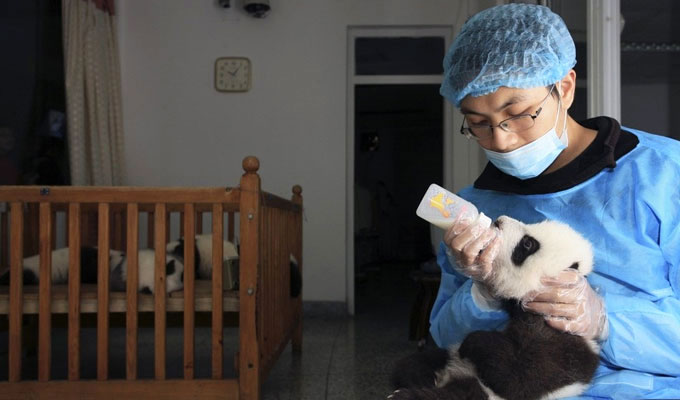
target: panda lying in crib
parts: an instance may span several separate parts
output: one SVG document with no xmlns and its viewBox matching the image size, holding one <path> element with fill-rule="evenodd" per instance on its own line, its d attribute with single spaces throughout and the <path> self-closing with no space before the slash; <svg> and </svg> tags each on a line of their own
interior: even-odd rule
<svg viewBox="0 0 680 400">
<path fill-rule="evenodd" d="M 197 279 L 211 279 L 212 273 L 212 233 L 195 235 L 194 258 L 196 273 Z M 300 295 L 302 287 L 302 276 L 300 272 L 299 265 L 295 258 L 291 253 L 290 258 L 290 296 L 294 298 Z M 166 249 L 167 253 L 183 261 L 184 259 L 184 238 L 177 239 L 179 240 L 168 243 Z M 223 240 L 223 260 L 227 260 L 238 259 L 238 248 L 231 241 Z"/>
<path fill-rule="evenodd" d="M 154 293 L 154 286 L 155 252 L 151 249 L 143 249 L 138 251 L 138 268 L 139 272 L 138 287 L 140 292 L 147 293 Z M 116 291 L 126 291 L 127 257 L 124 252 L 116 250 L 110 250 L 109 254 L 110 274 L 110 289 Z M 98 251 L 96 247 L 83 246 L 80 251 L 81 267 L 81 283 L 97 284 L 98 258 Z M 183 277 L 184 267 L 182 259 L 167 253 L 166 258 L 166 292 L 178 291 L 183 288 Z M 52 252 L 51 280 L 53 284 L 66 284 L 68 280 L 69 258 L 69 247 L 57 249 Z M 37 285 L 39 281 L 39 255 L 24 258 L 23 267 L 23 281 L 25 285 Z M 0 285 L 9 285 L 9 271 L 5 271 L 0 277 Z"/>
<path fill-rule="evenodd" d="M 196 278 L 201 279 L 211 279 L 212 273 L 212 234 L 200 234 L 195 236 L 194 257 L 196 274 Z M 182 260 L 184 259 L 184 238 L 182 237 L 177 240 L 168 243 L 166 247 L 166 252 Z M 223 239 L 223 260 L 229 260 L 238 259 L 238 248 L 231 242 Z"/>
<path fill-rule="evenodd" d="M 183 289 L 184 269 L 184 241 L 182 237 L 178 240 L 168 243 L 166 247 L 166 289 L 168 293 Z M 211 279 L 212 273 L 212 234 L 207 234 L 195 235 L 195 258 L 196 278 L 201 279 Z M 145 293 L 154 293 L 154 266 L 155 253 L 153 249 L 143 249 L 138 252 L 139 291 Z M 127 258 L 124 252 L 111 249 L 109 255 L 110 271 L 110 285 L 112 291 L 126 291 L 127 265 Z M 97 284 L 97 262 L 98 252 L 97 248 L 84 246 L 81 250 L 81 283 Z M 64 284 L 68 282 L 69 248 L 65 247 L 52 251 L 52 284 Z M 39 255 L 24 258 L 23 269 L 23 282 L 27 285 L 37 285 L 39 281 Z M 299 296 L 302 288 L 302 278 L 297 260 L 290 254 L 290 295 L 295 298 Z M 234 244 L 224 239 L 223 244 L 223 260 L 238 258 L 238 250 Z M 9 271 L 5 271 L 0 277 L 0 285 L 9 285 Z"/>
<path fill-rule="evenodd" d="M 394 400 L 417 399 L 548 399 L 580 395 L 587 388 L 598 365 L 599 347 L 596 342 L 556 330 L 547 325 L 542 316 L 524 311 L 518 301 L 526 294 L 540 288 L 540 277 L 553 276 L 570 267 L 585 275 L 592 271 L 593 264 L 592 249 L 590 243 L 567 225 L 554 221 L 546 221 L 534 224 L 525 224 L 508 217 L 500 217 L 495 223 L 502 233 L 502 245 L 493 265 L 496 275 L 493 283 L 496 297 L 502 299 L 511 319 L 503 331 L 476 331 L 469 334 L 461 344 L 447 349 L 432 349 L 409 356 L 397 362 L 392 375 L 392 383 L 396 391 L 387 398 Z"/>
</svg>

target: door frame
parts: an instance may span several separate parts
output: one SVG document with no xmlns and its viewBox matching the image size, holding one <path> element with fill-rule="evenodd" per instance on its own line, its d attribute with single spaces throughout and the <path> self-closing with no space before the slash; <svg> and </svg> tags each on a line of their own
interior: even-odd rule
<svg viewBox="0 0 680 400">
<path fill-rule="evenodd" d="M 620 40 L 622 19 L 619 0 L 590 0 L 587 4 L 587 40 L 588 62 L 588 118 L 605 115 L 621 121 L 621 63 Z"/>
</svg>

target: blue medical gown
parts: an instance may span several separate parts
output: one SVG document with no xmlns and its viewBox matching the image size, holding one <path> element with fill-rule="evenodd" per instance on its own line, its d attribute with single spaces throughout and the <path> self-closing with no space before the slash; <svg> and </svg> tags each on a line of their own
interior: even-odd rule
<svg viewBox="0 0 680 400">
<path fill-rule="evenodd" d="M 587 279 L 605 299 L 610 329 L 608 339 L 602 343 L 601 364 L 592 385 L 586 393 L 590 396 L 621 399 L 662 398 L 680 398 L 680 142 L 626 128 L 639 138 L 639 145 L 617 160 L 616 168 L 606 168 L 588 180 L 568 189 L 554 193 L 523 195 L 467 187 L 459 193 L 492 218 L 507 215 L 527 223 L 553 219 L 568 223 L 593 243 L 595 254 L 595 267 Z M 487 308 L 482 310 L 471 297 L 471 281 L 453 270 L 442 242 L 438 256 L 442 277 L 440 288 L 430 319 L 432 336 L 439 347 L 461 342 L 468 333 L 475 330 L 501 329 L 508 318 L 505 312 Z"/>
</svg>

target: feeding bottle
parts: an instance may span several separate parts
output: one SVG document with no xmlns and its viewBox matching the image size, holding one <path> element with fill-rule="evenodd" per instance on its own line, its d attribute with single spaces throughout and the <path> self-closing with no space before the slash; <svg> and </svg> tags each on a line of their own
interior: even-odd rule
<svg viewBox="0 0 680 400">
<path fill-rule="evenodd" d="M 466 218 L 472 221 L 473 224 L 478 224 L 486 228 L 490 227 L 491 223 L 491 219 L 487 216 L 479 212 L 475 206 L 471 203 L 435 184 L 431 184 L 419 205 L 416 211 L 417 215 L 438 227 L 447 230 L 460 218 Z"/>
</svg>

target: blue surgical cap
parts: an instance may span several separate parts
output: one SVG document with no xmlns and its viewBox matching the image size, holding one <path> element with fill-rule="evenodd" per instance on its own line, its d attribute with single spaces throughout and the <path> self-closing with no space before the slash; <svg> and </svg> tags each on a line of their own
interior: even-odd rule
<svg viewBox="0 0 680 400">
<path fill-rule="evenodd" d="M 529 4 L 513 3 L 487 9 L 475 15 L 467 21 L 449 49 L 444 59 L 444 79 L 439 92 L 457 107 L 468 94 L 475 97 L 495 92 L 501 86 L 516 88 L 530 88 L 549 85 L 562 79 L 576 63 L 574 42 L 563 20 L 547 7 Z"/>
</svg>

